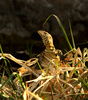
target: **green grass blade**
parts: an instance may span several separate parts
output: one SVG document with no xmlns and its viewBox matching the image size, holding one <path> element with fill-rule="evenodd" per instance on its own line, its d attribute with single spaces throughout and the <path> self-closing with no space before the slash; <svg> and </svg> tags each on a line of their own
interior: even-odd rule
<svg viewBox="0 0 88 100">
<path fill-rule="evenodd" d="M 16 72 L 13 72 L 8 78 L 2 85 L 0 88 L 0 91 L 4 85 L 11 80 L 11 78 L 17 74 Z"/>
<path fill-rule="evenodd" d="M 46 72 L 46 73 L 45 77 L 47 75 L 49 68 L 49 67 L 52 62 L 53 61 L 49 62 Z"/>
<path fill-rule="evenodd" d="M 84 59 L 88 59 L 86 58 L 84 58 L 80 61 L 79 61 L 71 72 L 70 75 L 65 84 L 64 87 L 64 89 L 66 85 L 74 71 L 75 75 L 76 75 L 75 71 L 77 70 L 75 70 L 78 65 L 82 62 L 83 62 Z M 82 79 L 83 83 L 85 82 L 83 81 Z M 80 76 L 80 78 L 81 78 L 81 77 Z"/>
<path fill-rule="evenodd" d="M 59 65 L 57 60 L 55 60 L 56 64 L 56 68 L 58 69 Z"/>
<path fill-rule="evenodd" d="M 45 75 L 45 73 L 39 63 L 38 61 L 37 63 L 38 65 L 43 74 Z"/>
<path fill-rule="evenodd" d="M 51 16 L 55 17 L 60 27 L 61 28 L 66 40 L 68 44 L 70 49 L 72 49 L 72 47 L 69 40 L 65 30 L 60 20 L 56 15 L 53 14 L 49 16 L 46 20 L 43 25 L 48 21 Z"/>
<path fill-rule="evenodd" d="M 8 66 L 7 68 L 7 63 L 5 59 L 4 60 L 5 66 L 7 70 L 6 71 L 9 77 L 10 73 Z M 3 57 L 5 58 L 3 52 L 1 45 L 0 44 L 0 49 Z"/>
<path fill-rule="evenodd" d="M 13 98 L 8 96 L 8 95 L 5 94 L 0 91 L 0 99 L 3 100 L 15 100 Z"/>
<path fill-rule="evenodd" d="M 29 54 L 29 58 L 30 58 L 33 50 L 32 51 L 33 48 L 33 44 L 34 46 L 33 42 L 31 46 L 30 45 L 30 49 L 27 42 L 27 50 Z"/>
<path fill-rule="evenodd" d="M 71 36 L 73 45 L 73 48 L 77 48 L 75 46 L 74 38 L 73 37 L 71 25 L 70 21 L 69 19 L 69 24 Z"/>
<path fill-rule="evenodd" d="M 3 52 L 1 45 L 0 43 L 0 49 L 3 57 L 4 57 Z"/>
<path fill-rule="evenodd" d="M 80 82 L 82 83 L 82 87 L 83 85 L 88 91 L 88 84 L 83 80 L 84 79 L 80 77 L 79 83 Z"/>
<path fill-rule="evenodd" d="M 18 73 L 17 76 L 20 84 L 25 91 L 25 86 L 23 81 L 22 80 L 22 79 Z"/>
<path fill-rule="evenodd" d="M 9 67 L 8 69 L 7 62 L 10 64 L 11 67 L 10 61 L 7 59 L 5 59 L 1 45 L 0 44 L 0 48 L 2 55 L 3 56 L 6 69 L 6 74 L 7 72 L 8 76 L 12 75 L 10 73 Z M 15 86 L 13 80 L 11 79 L 12 84 L 13 83 L 15 89 Z"/>
</svg>

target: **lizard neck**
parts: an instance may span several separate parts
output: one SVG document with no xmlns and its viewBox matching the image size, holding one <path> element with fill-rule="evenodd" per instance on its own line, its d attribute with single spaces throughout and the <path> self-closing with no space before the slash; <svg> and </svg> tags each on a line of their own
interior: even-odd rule
<svg viewBox="0 0 88 100">
<path fill-rule="evenodd" d="M 46 47 L 45 51 L 54 52 L 56 51 L 54 50 L 56 50 L 54 46 L 49 47 L 51 46 L 46 46 Z"/>
</svg>

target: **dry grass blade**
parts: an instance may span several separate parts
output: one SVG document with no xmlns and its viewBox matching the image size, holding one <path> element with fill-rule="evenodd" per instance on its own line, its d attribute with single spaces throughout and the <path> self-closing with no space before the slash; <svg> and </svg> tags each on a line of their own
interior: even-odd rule
<svg viewBox="0 0 88 100">
<path fill-rule="evenodd" d="M 45 86 L 45 84 L 46 84 L 56 76 L 53 76 L 49 79 L 48 79 L 41 85 L 36 89 L 35 89 L 33 93 L 34 93 L 40 89 L 41 88 Z M 32 95 L 30 98 L 30 100 L 32 99 Z"/>
<path fill-rule="evenodd" d="M 27 69 L 28 69 L 28 71 L 32 73 L 37 77 L 40 76 L 32 70 L 32 69 L 27 66 L 25 65 L 27 64 L 24 64 L 25 61 L 17 59 L 10 54 L 8 54 L 4 53 L 4 56 L 10 59 L 23 67 Z M 0 56 L 2 56 L 2 53 L 0 53 Z M 38 59 L 36 57 L 37 60 L 35 61 L 38 61 Z M 30 64 L 31 64 L 31 63 L 30 62 Z"/>
<path fill-rule="evenodd" d="M 62 94 L 65 96 L 66 94 L 62 85 L 58 79 L 57 81 L 59 85 L 60 85 Z M 67 97 L 64 98 L 67 100 Z"/>
<path fill-rule="evenodd" d="M 52 78 L 52 76 L 48 76 L 44 77 L 41 76 L 36 79 L 28 81 L 25 82 L 27 83 L 34 82 L 38 82 L 40 79 L 42 81 L 43 80 Z"/>
<path fill-rule="evenodd" d="M 43 41 L 46 47 L 46 48 L 41 55 L 40 53 L 40 58 L 32 58 L 27 61 L 17 59 L 10 54 L 3 53 L 2 49 L 1 48 L 2 53 L 0 53 L 1 58 L 0 59 L 8 58 L 22 66 L 23 67 L 19 68 L 18 72 L 15 72 L 10 75 L 10 71 L 8 69 L 7 73 L 8 77 L 5 78 L 5 75 L 3 74 L 1 78 L 0 76 L 0 83 L 1 81 L 0 88 L 0 95 L 1 95 L 6 98 L 11 99 L 9 98 L 10 96 L 12 100 L 14 99 L 19 100 L 25 99 L 23 100 L 35 100 L 33 99 L 42 100 L 44 99 L 49 100 L 77 100 L 87 99 L 88 97 L 88 69 L 86 66 L 86 61 L 88 61 L 88 49 L 86 48 L 84 49 L 84 53 L 81 52 L 80 48 L 74 49 L 72 49 L 65 31 L 59 19 L 55 15 L 51 15 L 53 16 L 57 19 L 60 25 L 60 26 L 63 30 L 64 34 L 66 37 L 69 45 L 72 50 L 63 55 L 59 50 L 54 47 L 53 42 L 52 36 L 47 32 L 43 31 L 39 31 L 42 37 L 43 34 L 44 38 Z M 34 65 L 35 67 L 38 63 L 40 69 L 34 69 Z M 27 74 L 24 73 L 28 73 L 29 77 L 25 80 L 25 78 L 27 75 Z M 7 67 L 6 67 L 4 72 L 3 73 L 5 73 Z M 5 61 L 6 65 L 8 64 Z M 30 66 L 32 66 L 33 65 L 32 69 Z M 34 75 L 32 78 L 32 74 Z M 36 62 L 40 61 L 39 62 L 39 63 Z M 46 36 L 44 35 L 47 34 Z M 49 38 L 47 37 L 50 36 Z M 48 47 L 47 45 L 48 42 Z M 36 80 L 35 78 L 36 75 Z M 25 85 L 26 82 L 26 87 Z M 24 75 L 25 77 L 23 77 Z M 29 78 L 30 76 L 30 80 Z M 24 79 L 24 83 L 23 81 Z M 14 84 L 14 88 L 13 86 Z M 23 99 L 22 97 L 23 95 Z M 75 45 L 74 46 L 75 48 Z M 61 58 L 62 57 L 64 58 Z"/>
<path fill-rule="evenodd" d="M 33 93 L 27 89 L 24 91 L 23 98 L 25 100 L 33 100 L 29 98 L 29 95 L 33 97 L 37 100 L 44 100 L 37 95 Z"/>
</svg>

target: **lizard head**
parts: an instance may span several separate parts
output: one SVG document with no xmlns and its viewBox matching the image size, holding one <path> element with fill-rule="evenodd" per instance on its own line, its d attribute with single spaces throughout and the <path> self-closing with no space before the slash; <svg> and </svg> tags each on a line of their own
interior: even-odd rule
<svg viewBox="0 0 88 100">
<path fill-rule="evenodd" d="M 53 39 L 51 35 L 47 32 L 42 30 L 39 30 L 38 33 L 41 37 L 43 42 L 47 49 L 47 47 L 54 47 L 53 43 Z"/>
</svg>

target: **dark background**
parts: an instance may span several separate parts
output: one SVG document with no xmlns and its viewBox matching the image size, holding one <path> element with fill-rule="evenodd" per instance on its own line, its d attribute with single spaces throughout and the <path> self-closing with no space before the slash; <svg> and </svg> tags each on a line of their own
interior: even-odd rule
<svg viewBox="0 0 88 100">
<path fill-rule="evenodd" d="M 78 46 L 82 49 L 85 47 L 87 47 L 88 35 L 88 0 L 0 0 L 0 43 L 2 47 L 4 53 L 9 53 L 18 58 L 24 59 L 28 59 L 31 57 L 35 57 L 35 56 L 43 51 L 45 47 L 44 46 L 39 35 L 37 33 L 38 30 L 45 30 L 47 31 L 53 36 L 54 40 L 55 47 L 62 50 L 64 53 L 66 49 L 70 50 L 69 49 L 63 34 L 55 18 L 53 17 L 51 17 L 47 23 L 43 26 L 43 24 L 46 19 L 49 15 L 54 14 L 58 16 L 63 24 L 64 27 L 67 33 L 70 40 L 71 40 L 70 33 L 69 24 L 69 20 L 71 21 L 72 29 L 76 45 L 76 49 Z M 25 55 L 29 52 L 29 56 Z"/>
</svg>

